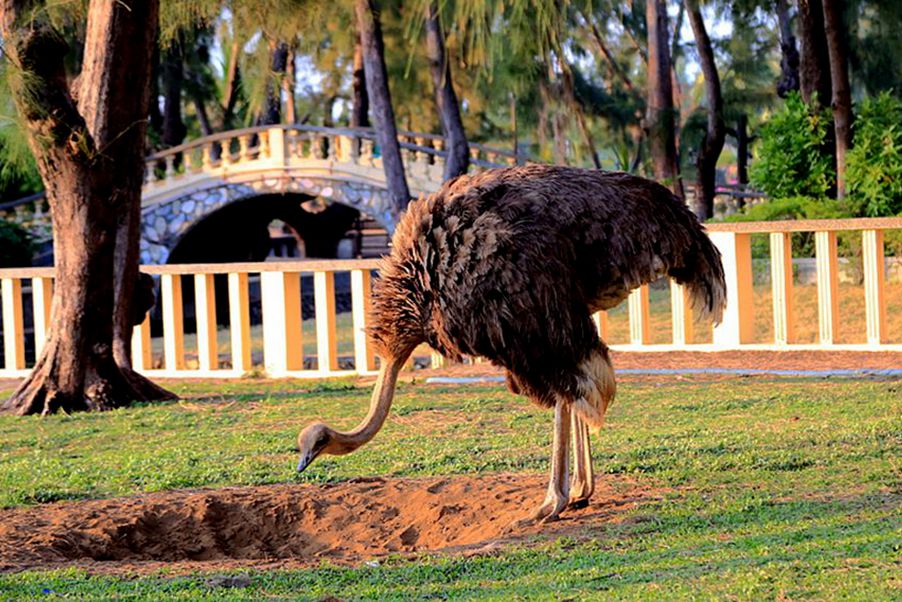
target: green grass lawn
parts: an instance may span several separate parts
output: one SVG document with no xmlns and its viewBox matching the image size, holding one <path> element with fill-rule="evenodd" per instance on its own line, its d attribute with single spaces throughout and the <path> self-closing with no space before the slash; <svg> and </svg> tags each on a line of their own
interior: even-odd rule
<svg viewBox="0 0 902 602">
<path fill-rule="evenodd" d="M 884 600 L 902 598 L 902 541 L 900 461 L 902 454 L 902 383 L 882 381 L 737 379 L 712 381 L 623 382 L 602 435 L 595 439 L 595 463 L 601 474 L 624 475 L 666 493 L 627 512 L 626 519 L 580 538 L 544 537 L 471 559 L 448 555 L 388 559 L 376 567 L 322 566 L 316 569 L 252 572 L 246 588 L 209 587 L 206 575 L 174 576 L 163 573 L 130 579 L 68 570 L 0 575 L 0 599 L 256 600 L 267 599 L 317 600 L 329 595 L 345 599 L 600 599 L 772 600 L 825 599 Z M 443 475 L 502 472 L 546 472 L 552 417 L 496 386 L 443 387 L 403 383 L 391 419 L 373 442 L 350 456 L 321 459 L 302 475 L 294 474 L 296 432 L 315 416 L 341 427 L 353 426 L 364 414 L 370 390 L 352 382 L 242 381 L 174 386 L 186 400 L 105 413 L 43 418 L 0 416 L 0 506 L 14 506 L 178 488 L 285 482 L 326 482 L 364 475 Z"/>
</svg>

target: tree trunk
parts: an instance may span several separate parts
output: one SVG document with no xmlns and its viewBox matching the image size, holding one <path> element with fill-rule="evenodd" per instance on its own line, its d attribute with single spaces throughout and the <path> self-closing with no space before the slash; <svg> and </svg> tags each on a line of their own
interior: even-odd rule
<svg viewBox="0 0 902 602">
<path fill-rule="evenodd" d="M 297 119 L 295 94 L 296 80 L 295 50 L 292 46 L 287 52 L 285 75 L 282 81 L 282 88 L 286 98 L 286 114 L 285 119 L 287 124 L 295 124 Z"/>
<path fill-rule="evenodd" d="M 798 27 L 801 47 L 800 60 L 800 88 L 803 100 L 811 105 L 814 94 L 817 93 L 817 107 L 823 107 L 832 96 L 832 88 L 830 78 L 830 66 L 821 0 L 798 0 Z"/>
<path fill-rule="evenodd" d="M 704 24 L 697 0 L 686 0 L 687 14 L 695 39 L 700 62 L 705 81 L 707 124 L 706 131 L 699 149 L 696 162 L 697 176 L 695 191 L 695 205 L 693 209 L 697 217 L 702 221 L 713 216 L 713 210 L 716 180 L 716 165 L 724 145 L 725 133 L 725 126 L 723 118 L 723 101 L 720 82 L 712 45 Z"/>
<path fill-rule="evenodd" d="M 666 6 L 664 0 L 646 0 L 646 16 L 648 35 L 648 79 L 647 124 L 649 144 L 655 178 L 670 188 L 679 198 L 684 199 L 683 189 L 679 174 L 675 142 L 675 116 L 671 80 L 670 53 L 668 37 Z"/>
<path fill-rule="evenodd" d="M 575 85 L 571 67 L 565 60 L 560 60 L 561 71 L 565 97 L 570 108 L 576 117 L 578 127 L 589 152 L 595 168 L 602 169 L 600 158 L 597 151 L 583 110 L 576 97 Z"/>
<path fill-rule="evenodd" d="M 836 150 L 836 182 L 838 199 L 845 196 L 845 186 L 846 153 L 852 144 L 852 104 L 849 79 L 846 42 L 843 21 L 841 12 L 843 2 L 836 0 L 822 0 L 822 4 L 829 57 L 832 94 L 831 104 L 834 119 Z"/>
<path fill-rule="evenodd" d="M 369 126 L 369 103 L 366 86 L 366 81 L 363 54 L 363 48 L 358 33 L 354 47 L 353 64 L 352 85 L 353 93 L 353 103 L 350 122 L 351 128 L 363 128 Z"/>
<path fill-rule="evenodd" d="M 790 13 L 790 8 L 787 0 L 776 0 L 776 7 L 781 36 L 781 77 L 777 84 L 777 95 L 784 99 L 790 92 L 799 90 L 800 86 L 799 77 L 799 65 L 800 59 L 795 36 L 793 32 Z"/>
<path fill-rule="evenodd" d="M 410 195 L 405 175 L 389 88 L 379 14 L 378 0 L 355 0 L 355 10 L 358 33 L 362 44 L 368 97 L 373 109 L 373 114 L 378 141 L 381 148 L 383 168 L 385 172 L 388 190 L 393 206 L 395 217 L 399 217 L 410 201 Z"/>
<path fill-rule="evenodd" d="M 223 130 L 230 128 L 231 120 L 234 113 L 234 109 L 238 99 L 241 82 L 241 76 L 239 66 L 239 54 L 241 51 L 241 45 L 235 40 L 231 46 L 228 64 L 226 74 L 225 97 L 222 105 L 223 112 L 222 119 Z"/>
<path fill-rule="evenodd" d="M 517 116 L 517 108 L 516 97 L 512 91 L 509 91 L 509 102 L 510 124 L 512 136 L 512 150 L 517 164 L 520 164 L 519 155 L 518 123 Z"/>
<path fill-rule="evenodd" d="M 745 185 L 749 183 L 748 170 L 749 148 L 750 141 L 748 134 L 748 117 L 744 113 L 738 116 L 736 136 L 737 144 L 737 174 L 739 185 Z"/>
<path fill-rule="evenodd" d="M 187 129 L 183 120 L 181 100 L 184 76 L 183 69 L 183 57 L 179 39 L 175 40 L 170 48 L 164 51 L 161 67 L 164 101 L 162 139 L 164 147 L 173 147 L 182 143 L 187 133 Z"/>
<path fill-rule="evenodd" d="M 461 117 L 458 100 L 453 85 L 450 66 L 444 41 L 444 33 L 442 28 L 437 0 L 431 0 L 427 5 L 426 34 L 427 56 L 433 81 L 436 106 L 441 120 L 445 141 L 446 158 L 443 178 L 447 180 L 466 173 L 469 166 L 469 147 Z"/>
<path fill-rule="evenodd" d="M 272 42 L 271 47 L 271 72 L 266 87 L 266 98 L 264 110 L 261 121 L 261 125 L 273 125 L 281 123 L 281 83 L 285 75 L 288 53 L 288 45 L 283 42 Z"/>
<path fill-rule="evenodd" d="M 583 19 L 589 26 L 596 45 L 604 57 L 611 68 L 612 72 L 620 79 L 626 89 L 631 93 L 635 93 L 635 88 L 630 78 L 624 70 L 615 59 L 605 43 L 604 40 L 595 23 L 588 14 L 581 13 Z"/>
<path fill-rule="evenodd" d="M 14 101 L 27 126 L 29 141 L 44 182 L 52 213 L 56 270 L 55 294 L 52 304 L 50 334 L 31 374 L 2 408 L 20 414 L 110 409 L 148 398 L 148 391 L 168 395 L 126 367 L 117 365 L 116 351 L 130 336 L 130 329 L 113 337 L 121 315 L 134 316 L 133 294 L 137 269 L 137 235 L 125 240 L 139 209 L 143 177 L 151 59 L 159 8 L 155 0 L 125 6 L 113 0 L 92 0 L 89 4 L 83 65 L 75 98 L 70 92 L 63 61 L 67 50 L 63 36 L 55 30 L 43 6 L 30 0 L 13 0 L 0 4 L 0 28 L 8 58 L 28 75 L 12 82 Z"/>
<path fill-rule="evenodd" d="M 197 115 L 202 135 L 207 136 L 212 135 L 215 131 L 209 117 L 204 100 L 199 94 L 194 94 L 193 100 L 195 107 L 195 111 Z"/>
</svg>

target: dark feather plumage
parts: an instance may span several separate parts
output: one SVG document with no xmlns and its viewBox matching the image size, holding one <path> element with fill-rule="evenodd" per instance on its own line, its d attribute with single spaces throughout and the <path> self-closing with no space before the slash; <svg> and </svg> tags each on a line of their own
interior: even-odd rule
<svg viewBox="0 0 902 602">
<path fill-rule="evenodd" d="M 719 320 L 725 301 L 725 287 L 720 255 L 693 214 L 664 186 L 632 175 L 554 166 L 531 165 L 487 171 L 449 181 L 436 193 L 412 203 L 397 228 L 390 256 L 383 263 L 374 298 L 371 333 L 381 354 L 398 358 L 424 341 L 447 357 L 483 356 L 508 369 L 511 385 L 543 405 L 552 405 L 556 396 L 578 397 L 585 376 L 578 367 L 594 352 L 608 359 L 590 316 L 593 311 L 610 308 L 624 301 L 630 290 L 666 274 L 688 286 L 695 307 Z"/>
</svg>

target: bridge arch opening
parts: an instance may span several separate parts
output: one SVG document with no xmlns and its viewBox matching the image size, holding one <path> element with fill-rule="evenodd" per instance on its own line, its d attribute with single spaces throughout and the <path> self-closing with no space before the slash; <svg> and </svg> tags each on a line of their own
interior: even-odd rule
<svg viewBox="0 0 902 602">
<path fill-rule="evenodd" d="M 319 198 L 299 193 L 263 194 L 234 201 L 212 212 L 199 220 L 180 237 L 169 253 L 166 263 L 213 263 L 265 261 L 269 258 L 350 258 L 379 256 L 387 250 L 388 234 L 374 219 L 352 207 L 336 202 L 325 203 Z"/>
</svg>

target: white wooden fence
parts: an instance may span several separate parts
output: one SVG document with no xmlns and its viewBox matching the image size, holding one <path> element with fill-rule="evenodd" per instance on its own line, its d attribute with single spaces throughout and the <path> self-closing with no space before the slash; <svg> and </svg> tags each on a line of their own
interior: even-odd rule
<svg viewBox="0 0 902 602">
<path fill-rule="evenodd" d="M 373 372 L 377 364 L 364 332 L 373 274 L 379 262 L 372 260 L 306 261 L 224 264 L 142 266 L 142 271 L 159 277 L 162 315 L 162 362 L 152 354 L 150 318 L 134 330 L 133 357 L 135 368 L 152 376 L 173 377 L 237 377 L 260 370 L 271 376 L 321 377 Z M 878 218 L 872 219 L 734 223 L 709 225 L 710 236 L 723 255 L 729 298 L 723 322 L 712 331 L 711 342 L 693 344 L 693 328 L 707 327 L 693 322 L 683 288 L 671 282 L 670 307 L 671 342 L 652 344 L 648 285 L 634 291 L 628 299 L 629 342 L 611 347 L 631 351 L 778 349 L 816 349 L 902 351 L 902 344 L 891 342 L 887 317 L 887 284 L 885 279 L 884 231 L 902 229 L 902 218 Z M 53 268 L 0 269 L 4 361 L 0 377 L 17 377 L 26 374 L 47 335 L 53 279 Z M 837 344 L 839 325 L 837 232 L 860 232 L 862 255 L 865 327 L 854 344 Z M 791 232 L 813 232 L 816 243 L 818 318 L 818 337 L 815 343 L 799 344 L 795 335 Z M 769 343 L 753 342 L 752 234 L 769 234 L 773 336 Z M 336 273 L 350 273 L 351 321 L 343 336 L 353 344 L 352 358 L 339 358 L 335 284 Z M 253 361 L 250 282 L 259 280 L 262 330 L 262 362 Z M 189 277 L 193 283 L 196 329 L 193 349 L 187 351 L 182 286 Z M 301 276 L 312 276 L 315 318 L 312 332 L 304 332 Z M 228 288 L 228 316 L 217 316 L 213 279 L 223 274 Z M 316 367 L 305 363 L 303 344 L 315 341 Z M 220 353 L 218 323 L 227 323 L 228 352 Z M 602 312 L 594 317 L 603 337 L 608 336 L 608 316 Z M 30 288 L 32 318 L 25 320 L 23 293 Z M 33 347 L 26 356 L 26 333 L 31 333 Z"/>
</svg>

